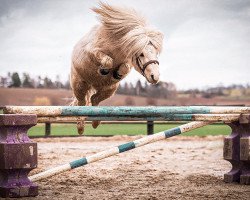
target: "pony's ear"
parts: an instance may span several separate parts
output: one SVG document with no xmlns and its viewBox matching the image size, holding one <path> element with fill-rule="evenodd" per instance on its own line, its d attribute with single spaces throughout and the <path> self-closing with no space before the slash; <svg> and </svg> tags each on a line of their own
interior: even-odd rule
<svg viewBox="0 0 250 200">
<path fill-rule="evenodd" d="M 160 34 L 163 39 L 164 37 L 164 36 L 163 32 L 162 32 L 158 30 L 158 34 Z"/>
<path fill-rule="evenodd" d="M 159 40 L 163 41 L 164 37 L 164 35 L 161 31 L 157 30 L 154 30 L 155 34 L 155 35 Z"/>
</svg>

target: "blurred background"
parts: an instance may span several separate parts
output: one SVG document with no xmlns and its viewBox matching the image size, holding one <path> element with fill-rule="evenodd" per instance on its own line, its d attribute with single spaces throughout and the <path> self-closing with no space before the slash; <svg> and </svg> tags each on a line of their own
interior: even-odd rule
<svg viewBox="0 0 250 200">
<path fill-rule="evenodd" d="M 102 105 L 184 105 L 250 105 L 250 82 L 249 78 L 250 70 L 250 1 L 242 0 L 235 1 L 231 0 L 224 1 L 182 0 L 177 1 L 163 0 L 125 0 L 121 1 L 107 0 L 107 3 L 123 6 L 132 7 L 144 15 L 152 25 L 161 30 L 165 34 L 163 51 L 160 57 L 161 82 L 157 85 L 149 85 L 142 76 L 133 70 L 122 82 L 115 96 L 103 102 Z M 90 8 L 98 5 L 98 1 L 86 0 L 74 0 L 70 1 L 62 0 L 0 0 L 0 105 L 68 105 L 71 100 L 72 94 L 69 83 L 69 76 L 72 50 L 77 41 L 95 25 L 99 23 Z"/>
</svg>

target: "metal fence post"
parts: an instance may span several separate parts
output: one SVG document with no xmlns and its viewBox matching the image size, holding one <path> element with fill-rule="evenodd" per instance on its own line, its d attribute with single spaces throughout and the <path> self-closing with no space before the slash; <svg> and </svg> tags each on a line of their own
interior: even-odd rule
<svg viewBox="0 0 250 200">
<path fill-rule="evenodd" d="M 50 122 L 46 122 L 45 125 L 45 137 L 52 135 L 51 134 L 51 123 Z"/>
<path fill-rule="evenodd" d="M 154 121 L 147 121 L 147 135 L 151 135 L 154 134 Z"/>
</svg>

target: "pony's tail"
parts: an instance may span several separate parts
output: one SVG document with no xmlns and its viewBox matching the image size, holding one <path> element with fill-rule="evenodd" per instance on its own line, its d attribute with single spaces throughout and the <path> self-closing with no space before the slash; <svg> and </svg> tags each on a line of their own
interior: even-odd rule
<svg viewBox="0 0 250 200">
<path fill-rule="evenodd" d="M 145 26 L 146 24 L 146 19 L 142 15 L 132 8 L 115 6 L 114 5 L 110 5 L 107 3 L 102 2 L 100 1 L 98 5 L 98 7 L 95 7 L 91 8 L 92 11 L 96 13 L 98 18 L 104 26 L 105 26 L 112 29 L 117 28 L 119 28 L 124 21 L 125 19 L 129 25 L 133 25 L 136 26 L 141 25 Z"/>
</svg>

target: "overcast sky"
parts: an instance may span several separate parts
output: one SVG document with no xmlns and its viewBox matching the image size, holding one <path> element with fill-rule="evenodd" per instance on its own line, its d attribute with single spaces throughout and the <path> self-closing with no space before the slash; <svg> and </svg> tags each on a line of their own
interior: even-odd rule
<svg viewBox="0 0 250 200">
<path fill-rule="evenodd" d="M 161 80 L 174 82 L 178 89 L 201 88 L 208 86 L 215 86 L 219 84 L 228 85 L 234 83 L 246 84 L 250 82 L 250 1 L 233 0 L 229 1 L 207 0 L 180 0 L 176 1 L 158 0 L 134 0 L 110 1 L 106 0 L 111 4 L 130 6 L 140 11 L 152 25 L 160 29 L 165 35 L 163 52 L 160 57 Z M 89 8 L 97 5 L 97 1 L 87 0 L 0 0 L 0 75 L 5 75 L 9 71 L 27 72 L 33 75 L 47 75 L 54 79 L 58 73 L 62 80 L 66 80 L 69 74 L 71 53 L 74 45 L 92 26 L 98 23 L 94 14 Z M 124 80 L 131 81 L 141 79 L 144 83 L 144 78 L 134 71 Z"/>
</svg>

